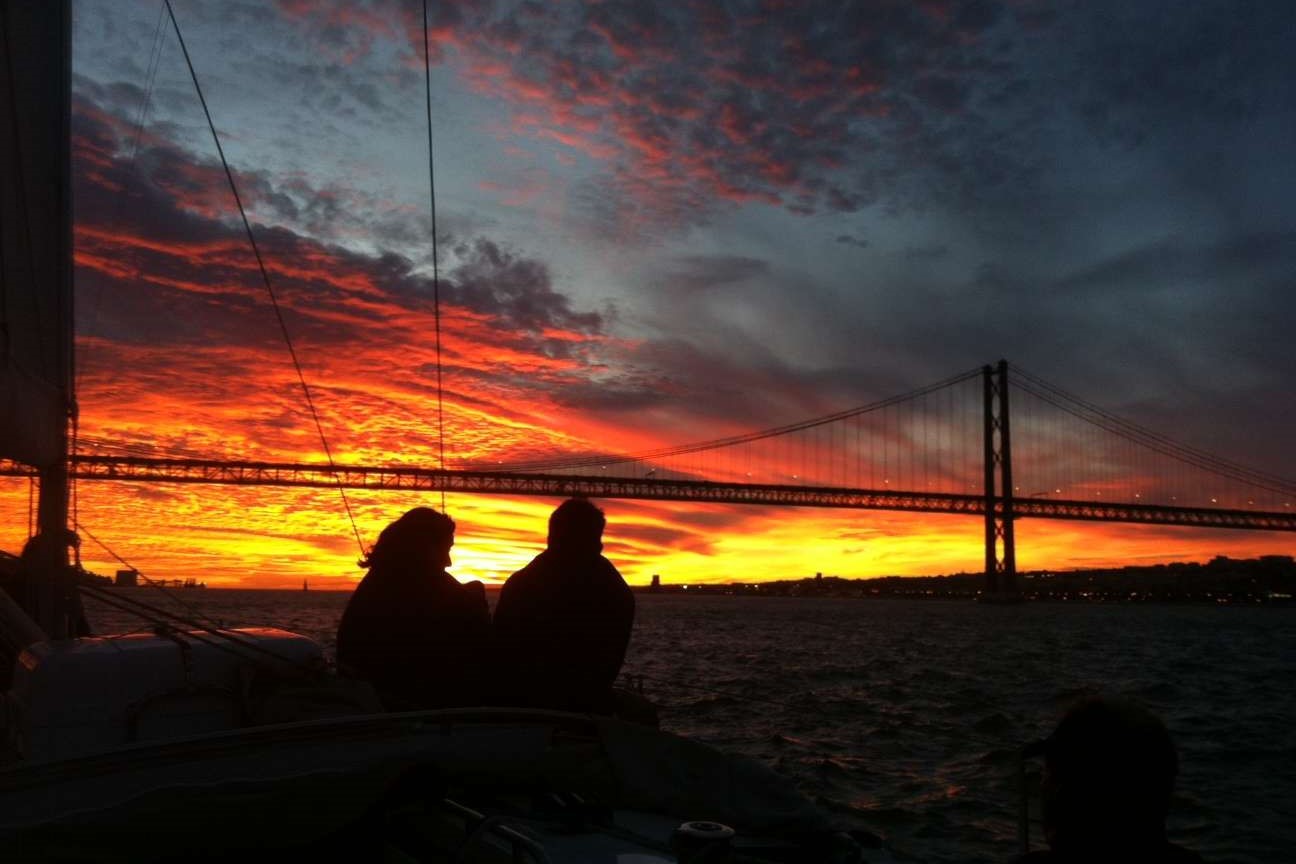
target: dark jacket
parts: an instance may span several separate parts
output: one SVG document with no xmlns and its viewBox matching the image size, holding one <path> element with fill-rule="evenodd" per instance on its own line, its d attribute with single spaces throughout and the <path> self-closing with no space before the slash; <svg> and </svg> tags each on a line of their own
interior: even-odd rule
<svg viewBox="0 0 1296 864">
<path fill-rule="evenodd" d="M 508 579 L 501 592 L 494 615 L 494 648 L 498 688 L 494 697 L 498 703 L 583 712 L 609 712 L 611 691 L 625 657 L 634 618 L 634 597 L 615 567 L 599 554 L 565 555 L 548 549 Z"/>
<path fill-rule="evenodd" d="M 357 587 L 344 612 L 338 629 L 337 654 L 340 672 L 373 683 L 389 710 L 400 710 L 475 705 L 483 703 L 485 678 L 489 660 L 490 617 L 483 588 L 479 581 L 462 585 L 443 571 L 429 573 L 374 566 Z"/>
</svg>

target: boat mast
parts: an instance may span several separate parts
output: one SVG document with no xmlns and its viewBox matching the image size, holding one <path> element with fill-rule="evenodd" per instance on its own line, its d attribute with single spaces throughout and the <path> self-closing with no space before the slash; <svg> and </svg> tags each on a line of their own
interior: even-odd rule
<svg viewBox="0 0 1296 864">
<path fill-rule="evenodd" d="M 3 145 L 7 183 L 4 236 L 5 323 L 12 324 L 10 312 L 19 313 L 19 292 L 30 294 L 34 320 L 21 322 L 36 331 L 35 337 L 8 331 L 5 348 L 24 370 L 41 380 L 56 410 L 41 412 L 34 390 L 15 419 L 31 426 L 42 456 L 32 460 L 40 475 L 37 532 L 47 540 L 33 547 L 29 564 L 44 577 L 38 622 L 52 638 L 69 636 L 68 582 L 69 442 L 68 428 L 74 405 L 73 364 L 71 122 L 71 0 L 0 0 L 2 10 L 6 121 L 12 128 Z M 20 338 L 32 342 L 25 349 L 18 345 Z"/>
<path fill-rule="evenodd" d="M 50 108 L 58 113 L 47 126 L 49 131 L 57 130 L 57 138 L 49 142 L 48 154 L 52 163 L 42 173 L 58 179 L 51 195 L 55 204 L 50 226 L 57 253 L 53 260 L 53 291 L 58 326 L 51 328 L 60 344 L 55 346 L 57 379 L 61 386 L 65 410 L 62 423 L 57 428 L 60 458 L 40 471 L 40 495 L 37 517 L 38 533 L 61 540 L 48 545 L 54 550 L 51 565 L 66 566 L 68 546 L 63 538 L 68 528 L 69 496 L 68 423 L 73 407 L 72 378 L 73 322 L 72 318 L 73 250 L 71 167 L 71 25 L 70 0 L 48 3 L 36 0 L 31 5 L 48 6 L 51 20 L 49 33 L 43 34 L 52 50 L 47 49 L 51 95 Z"/>
</svg>

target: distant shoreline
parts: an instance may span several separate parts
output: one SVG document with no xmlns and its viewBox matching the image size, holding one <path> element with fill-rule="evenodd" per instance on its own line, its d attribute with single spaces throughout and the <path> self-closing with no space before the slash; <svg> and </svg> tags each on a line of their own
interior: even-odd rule
<svg viewBox="0 0 1296 864">
<path fill-rule="evenodd" d="M 1296 563 L 1291 556 L 1266 556 L 1254 559 L 1232 559 L 1220 556 L 1205 563 L 1190 562 L 1060 571 L 1041 570 L 1020 572 L 1017 579 L 1022 600 L 1029 601 L 1116 603 L 1138 602 L 1258 605 L 1296 605 Z M 657 585 L 631 585 L 631 590 L 640 595 L 798 597 L 945 599 L 975 600 L 983 593 L 984 577 L 982 573 L 959 573 L 944 575 L 847 578 L 828 575 L 760 582 L 692 583 L 662 581 Z M 307 592 L 292 587 L 262 588 L 235 586 L 208 586 L 206 590 L 258 591 L 350 595 L 355 585 L 346 588 L 312 587 Z M 487 584 L 484 590 L 493 595 L 500 591 L 500 584 Z"/>
<path fill-rule="evenodd" d="M 1291 556 L 1272 556 L 1249 559 L 1232 559 L 1220 556 L 1206 563 L 1189 562 L 1061 571 L 1042 570 L 1018 572 L 1017 585 L 1023 601 L 1087 602 L 1139 602 L 1280 605 L 1292 605 L 1296 590 L 1296 563 Z M 984 573 L 959 573 L 935 576 L 900 576 L 848 578 L 818 574 L 813 577 L 752 583 L 660 583 L 648 586 L 633 586 L 634 592 L 683 596 L 724 595 L 779 597 L 829 597 L 848 598 L 899 597 L 917 599 L 977 599 L 984 591 Z"/>
</svg>

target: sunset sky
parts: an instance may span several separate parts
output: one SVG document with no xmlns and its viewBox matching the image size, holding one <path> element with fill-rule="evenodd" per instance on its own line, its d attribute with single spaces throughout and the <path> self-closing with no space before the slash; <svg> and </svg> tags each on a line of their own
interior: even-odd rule
<svg viewBox="0 0 1296 864">
<path fill-rule="evenodd" d="M 1293 327 L 1296 323 L 1296 5 L 1278 2 L 950 0 L 516 3 L 431 3 L 432 76 L 447 461 L 453 466 L 588 452 L 635 451 L 772 427 L 890 397 L 1003 357 L 1142 425 L 1278 476 L 1296 479 Z M 437 467 L 436 374 L 420 5 L 416 2 L 174 0 L 175 8 L 337 461 Z M 80 431 L 89 448 L 235 459 L 323 461 L 322 451 L 173 34 L 156 1 L 74 0 L 74 147 Z M 937 573 L 981 569 L 981 526 L 977 519 L 859 511 L 791 510 L 608 501 L 608 554 L 632 583 L 775 578 Z M 148 575 L 228 585 L 342 587 L 360 576 L 357 546 L 336 491 L 84 484 L 78 488 L 79 519 L 93 535 Z M 1067 567 L 1296 552 L 1292 535 L 1021 521 L 1019 567 Z M 448 509 L 459 525 L 454 574 L 498 582 L 539 550 L 552 500 L 449 496 Z M 440 497 L 353 492 L 350 500 L 366 544 L 405 509 Z M 10 550 L 23 541 L 28 485 L 1 482 Z M 105 573 L 119 566 L 98 544 L 84 541 L 86 566 Z"/>
</svg>

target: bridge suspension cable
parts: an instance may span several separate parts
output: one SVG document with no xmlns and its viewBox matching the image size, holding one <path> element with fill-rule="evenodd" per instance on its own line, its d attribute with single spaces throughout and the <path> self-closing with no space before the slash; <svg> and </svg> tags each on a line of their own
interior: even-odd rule
<svg viewBox="0 0 1296 864">
<path fill-rule="evenodd" d="M 1125 419 L 1019 368 L 1014 366 L 1014 385 L 1042 401 L 1102 430 L 1193 467 L 1268 491 L 1287 495 L 1296 494 L 1296 482 L 1273 474 L 1256 470 L 1181 443 Z"/>
<path fill-rule="evenodd" d="M 727 448 L 783 436 L 824 426 L 905 403 L 978 377 L 982 371 L 978 368 L 911 391 L 907 393 L 837 412 L 794 423 L 739 435 L 688 443 L 630 454 L 585 456 L 568 459 L 502 464 L 501 470 L 524 472 L 537 471 L 557 471 L 605 465 L 639 463 Z"/>
</svg>

